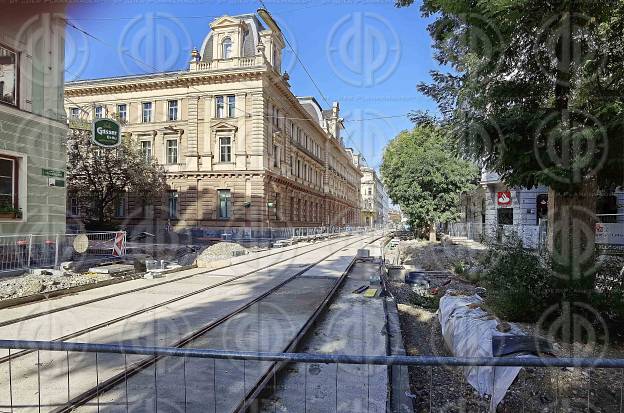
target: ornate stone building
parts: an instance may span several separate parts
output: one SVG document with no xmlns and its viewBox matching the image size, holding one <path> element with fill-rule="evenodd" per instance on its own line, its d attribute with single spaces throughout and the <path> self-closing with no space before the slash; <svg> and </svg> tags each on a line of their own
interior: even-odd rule
<svg viewBox="0 0 624 413">
<path fill-rule="evenodd" d="M 155 157 L 165 167 L 170 191 L 156 208 L 142 208 L 131 194 L 118 209 L 118 215 L 129 223 L 168 221 L 175 227 L 256 226 L 293 226 L 354 225 L 359 223 L 359 208 L 361 172 L 354 164 L 341 139 L 343 124 L 338 103 L 324 111 L 313 97 L 296 97 L 290 89 L 288 74 L 281 71 L 281 63 L 284 38 L 277 24 L 267 15 L 262 23 L 255 15 L 224 16 L 214 20 L 200 50 L 194 50 L 188 69 L 184 71 L 70 82 L 65 87 L 68 117 L 80 117 L 85 111 L 93 117 L 118 117 L 122 122 L 124 132 L 141 143 L 145 156 Z M 78 214 L 78 210 L 70 205 L 69 214 Z"/>
<path fill-rule="evenodd" d="M 361 196 L 360 200 L 361 216 L 361 224 L 365 226 L 384 225 L 389 223 L 390 200 L 385 187 L 375 169 L 368 166 L 366 161 L 362 155 L 357 153 L 349 148 L 348 150 L 351 154 L 354 163 L 360 170 L 362 174 L 361 183 Z"/>
</svg>

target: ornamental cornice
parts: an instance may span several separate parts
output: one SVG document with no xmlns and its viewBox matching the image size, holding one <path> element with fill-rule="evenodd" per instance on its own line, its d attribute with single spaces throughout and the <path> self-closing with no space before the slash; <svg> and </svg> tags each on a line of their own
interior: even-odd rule
<svg viewBox="0 0 624 413">
<path fill-rule="evenodd" d="M 172 74 L 171 77 L 164 77 L 156 79 L 135 78 L 131 79 L 125 79 L 122 77 L 103 80 L 93 80 L 93 84 L 89 84 L 85 81 L 78 84 L 71 84 L 65 85 L 65 95 L 68 97 L 74 97 L 142 91 L 156 90 L 178 88 L 182 87 L 187 88 L 195 86 L 210 84 L 229 83 L 243 81 L 260 80 L 263 72 L 260 68 L 259 70 L 242 72 L 238 71 L 214 73 L 191 72 L 182 75 L 178 74 Z"/>
</svg>

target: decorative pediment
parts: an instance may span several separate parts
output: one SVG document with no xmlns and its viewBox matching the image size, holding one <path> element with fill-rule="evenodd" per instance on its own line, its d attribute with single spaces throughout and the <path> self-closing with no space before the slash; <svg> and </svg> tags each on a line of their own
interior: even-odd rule
<svg viewBox="0 0 624 413">
<path fill-rule="evenodd" d="M 243 21 L 240 20 L 226 15 L 221 17 L 217 19 L 211 23 L 210 24 L 211 29 L 214 30 L 219 28 L 223 28 L 243 25 Z"/>
<path fill-rule="evenodd" d="M 212 126 L 213 130 L 216 132 L 235 132 L 239 129 L 238 128 L 237 126 L 225 121 L 220 121 Z"/>
</svg>

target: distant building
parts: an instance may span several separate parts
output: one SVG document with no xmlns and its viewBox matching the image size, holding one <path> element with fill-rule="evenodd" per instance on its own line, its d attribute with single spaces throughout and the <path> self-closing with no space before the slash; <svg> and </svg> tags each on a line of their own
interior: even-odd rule
<svg viewBox="0 0 624 413">
<path fill-rule="evenodd" d="M 403 216 L 401 211 L 397 208 L 391 208 L 389 211 L 388 215 L 388 219 L 390 223 L 391 223 L 396 227 L 400 227 L 403 223 Z"/>
<path fill-rule="evenodd" d="M 366 226 L 381 225 L 385 225 L 389 222 L 390 200 L 387 194 L 385 187 L 376 171 L 368 166 L 364 157 L 360 154 L 355 153 L 352 149 L 349 149 L 352 155 L 354 164 L 358 166 L 363 175 L 361 182 L 361 198 L 360 202 L 361 210 L 361 223 Z"/>
<path fill-rule="evenodd" d="M 283 36 L 277 24 L 268 16 L 263 23 L 254 13 L 236 16 L 224 16 L 214 20 L 200 50 L 194 50 L 188 69 L 182 71 L 71 82 L 66 85 L 66 95 L 73 103 L 68 103 L 66 109 L 70 117 L 81 117 L 86 112 L 88 117 L 113 116 L 121 119 L 124 131 L 140 141 L 146 157 L 156 158 L 165 168 L 170 192 L 152 208 L 143 208 L 139 197 L 129 194 L 121 198 L 118 217 L 127 226 L 150 225 L 180 227 L 270 226 L 275 227 L 337 225 L 354 225 L 359 223 L 359 194 L 361 174 L 343 145 L 341 134 L 343 127 L 339 103 L 324 109 L 313 97 L 297 97 L 291 92 L 288 73 L 282 72 Z M 80 213 L 79 205 L 72 206 L 70 198 L 70 215 Z"/>
<path fill-rule="evenodd" d="M 33 5 L 23 5 L 18 2 L 3 5 L 0 15 L 0 234 L 47 233 L 63 233 L 65 229 L 65 216 L 66 194 L 64 183 L 66 158 L 65 145 L 67 131 L 63 101 L 64 65 L 64 40 L 65 26 L 63 2 L 53 3 L 38 2 Z"/>
</svg>

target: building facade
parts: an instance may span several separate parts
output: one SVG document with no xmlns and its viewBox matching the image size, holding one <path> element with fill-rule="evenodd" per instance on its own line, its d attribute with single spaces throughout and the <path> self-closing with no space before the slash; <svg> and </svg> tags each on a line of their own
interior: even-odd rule
<svg viewBox="0 0 624 413">
<path fill-rule="evenodd" d="M 374 169 L 366 166 L 361 166 L 361 170 L 363 174 L 361 185 L 362 199 L 361 203 L 362 213 L 362 221 L 364 225 L 369 226 L 386 225 L 388 222 L 388 215 L 390 207 L 390 202 L 384 185 Z"/>
<path fill-rule="evenodd" d="M 324 110 L 313 97 L 296 97 L 291 90 L 287 73 L 282 72 L 281 63 L 284 40 L 278 25 L 266 14 L 262 23 L 256 15 L 224 16 L 214 20 L 200 50 L 194 50 L 188 70 L 147 75 L 100 79 L 68 83 L 65 92 L 68 99 L 66 109 L 70 118 L 93 117 L 117 117 L 121 122 L 127 139 L 138 139 L 146 157 L 153 157 L 165 167 L 169 191 L 161 203 L 148 212 L 131 193 L 120 209 L 120 219 L 127 225 L 153 224 L 160 225 L 165 221 L 174 228 L 242 226 L 295 226 L 354 225 L 359 223 L 360 172 L 354 164 L 341 139 L 342 122 L 338 103 Z M 70 215 L 79 213 L 79 207 L 72 208 L 70 199 Z"/>
<path fill-rule="evenodd" d="M 390 200 L 384 185 L 376 171 L 368 166 L 363 156 L 357 153 L 353 149 L 348 148 L 354 163 L 362 172 L 361 187 L 361 199 L 360 203 L 361 211 L 361 216 L 360 220 L 363 226 L 369 226 L 385 225 L 389 223 Z"/>
<path fill-rule="evenodd" d="M 473 191 L 462 195 L 461 202 L 461 222 L 482 223 L 489 227 L 505 225 L 522 226 L 538 226 L 544 224 L 548 218 L 548 186 L 539 186 L 531 189 L 526 188 L 510 187 L 505 184 L 497 173 L 483 172 L 480 187 Z M 601 222 L 624 222 L 624 192 L 618 190 L 611 194 L 597 194 L 597 207 L 596 212 Z"/>
<path fill-rule="evenodd" d="M 16 4 L 3 6 L 0 15 L 0 235 L 39 233 L 63 233 L 65 229 L 65 216 L 66 194 L 64 183 L 66 155 L 65 146 L 67 131 L 63 101 L 65 21 L 63 4 L 42 4 L 32 6 Z"/>
</svg>

